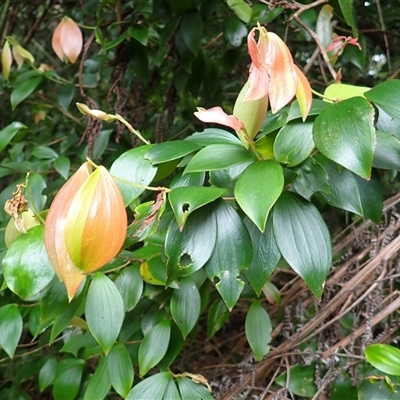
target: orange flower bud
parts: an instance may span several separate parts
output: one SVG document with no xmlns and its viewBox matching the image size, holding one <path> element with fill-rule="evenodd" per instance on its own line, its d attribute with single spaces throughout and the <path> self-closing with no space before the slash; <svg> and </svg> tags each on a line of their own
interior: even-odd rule
<svg viewBox="0 0 400 400">
<path fill-rule="evenodd" d="M 64 17 L 60 22 L 56 28 L 53 34 L 52 41 L 52 46 L 54 51 L 61 60 L 65 62 L 68 60 L 72 63 L 75 63 L 81 51 L 83 46 L 83 42 L 82 35 L 81 31 L 77 24 L 70 18 Z"/>
<path fill-rule="evenodd" d="M 117 186 L 109 173 L 104 167 L 100 166 L 89 177 L 75 194 L 69 208 L 65 223 L 64 239 L 68 254 L 76 267 L 85 273 L 92 272 L 102 267 L 119 253 L 126 237 L 127 227 L 127 217 L 122 196 Z"/>
<path fill-rule="evenodd" d="M 90 175 L 91 167 L 89 163 L 84 163 L 80 168 L 64 185 L 57 194 L 52 203 L 46 218 L 44 237 L 45 247 L 53 267 L 59 279 L 64 282 L 67 289 L 67 293 L 70 300 L 73 298 L 77 290 L 85 277 L 79 269 L 78 270 L 69 257 L 65 244 L 64 237 L 66 218 L 75 194 L 87 179 Z"/>
</svg>

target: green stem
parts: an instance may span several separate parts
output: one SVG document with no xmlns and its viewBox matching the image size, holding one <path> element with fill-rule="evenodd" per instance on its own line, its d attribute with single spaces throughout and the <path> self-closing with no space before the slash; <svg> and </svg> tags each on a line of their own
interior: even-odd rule
<svg viewBox="0 0 400 400">
<path fill-rule="evenodd" d="M 5 21 L 6 21 L 7 12 L 10 6 L 11 0 L 6 0 L 5 4 L 4 4 L 0 18 L 0 33 L 2 33 Z"/>
</svg>

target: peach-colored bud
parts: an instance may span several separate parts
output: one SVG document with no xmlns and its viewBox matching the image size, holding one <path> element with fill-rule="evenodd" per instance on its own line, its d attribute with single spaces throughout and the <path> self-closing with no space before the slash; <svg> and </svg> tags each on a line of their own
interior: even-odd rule
<svg viewBox="0 0 400 400">
<path fill-rule="evenodd" d="M 53 267 L 59 279 L 65 283 L 69 299 L 71 300 L 85 277 L 79 269 L 78 270 L 69 257 L 65 244 L 64 237 L 66 218 L 75 194 L 88 178 L 91 171 L 91 167 L 89 163 L 84 163 L 79 169 L 63 186 L 57 194 L 52 203 L 46 218 L 44 237 L 45 247 Z"/>
<path fill-rule="evenodd" d="M 121 249 L 126 237 L 127 227 L 127 217 L 122 196 L 118 188 L 110 174 L 104 167 L 100 166 L 92 173 L 75 194 L 69 207 L 65 222 L 64 238 L 67 251 L 74 265 L 84 273 L 88 273 L 97 270 L 113 259 Z"/>
<path fill-rule="evenodd" d="M 243 123 L 236 117 L 232 115 L 229 115 L 224 112 L 221 107 L 215 107 L 208 109 L 200 108 L 200 106 L 194 114 L 195 116 L 202 121 L 208 123 L 215 123 L 230 127 L 231 128 L 238 132 L 244 127 Z"/>
<path fill-rule="evenodd" d="M 9 42 L 6 40 L 2 50 L 1 58 L 2 68 L 3 74 L 7 81 L 9 79 L 9 75 L 13 59 Z"/>
<path fill-rule="evenodd" d="M 81 31 L 78 25 L 70 18 L 64 17 L 60 22 L 56 28 L 53 34 L 52 41 L 52 46 L 54 51 L 57 55 L 63 62 L 70 61 L 71 63 L 75 63 L 82 49 L 83 45 L 83 40 Z"/>
</svg>

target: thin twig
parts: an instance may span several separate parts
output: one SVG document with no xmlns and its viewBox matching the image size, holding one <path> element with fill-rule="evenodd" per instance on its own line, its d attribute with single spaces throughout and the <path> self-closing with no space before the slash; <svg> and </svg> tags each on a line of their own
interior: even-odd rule
<svg viewBox="0 0 400 400">
<path fill-rule="evenodd" d="M 6 0 L 6 2 L 4 3 L 2 11 L 0 17 L 0 32 L 2 32 L 6 19 L 8 10 L 10 6 L 11 0 Z M 2 39 L 0 44 L 2 47 L 5 40 L 5 36 L 6 36 L 3 31 Z"/>
<path fill-rule="evenodd" d="M 308 10 L 316 7 L 323 4 L 328 3 L 328 0 L 318 0 L 314 2 L 306 5 L 301 5 L 301 6 L 293 15 L 289 20 L 292 19 L 292 18 L 297 20 L 302 13 Z"/>
<path fill-rule="evenodd" d="M 30 42 L 37 30 L 40 26 L 43 21 L 49 10 L 52 6 L 55 0 L 51 0 L 46 8 L 46 5 L 40 17 L 36 19 L 35 23 L 33 25 L 29 31 L 22 44 L 23 47 L 26 47 Z"/>
<path fill-rule="evenodd" d="M 389 75 L 392 71 L 391 70 L 391 63 L 390 48 L 388 38 L 386 33 L 383 34 L 383 35 L 385 46 Z M 381 26 L 382 30 L 385 32 L 386 29 L 381 7 L 380 0 L 376 0 L 377 7 L 379 19 Z"/>
</svg>

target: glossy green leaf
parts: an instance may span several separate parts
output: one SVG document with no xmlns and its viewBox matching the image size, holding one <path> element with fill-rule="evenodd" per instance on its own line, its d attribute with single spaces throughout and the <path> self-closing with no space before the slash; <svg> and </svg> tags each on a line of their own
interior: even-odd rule
<svg viewBox="0 0 400 400">
<path fill-rule="evenodd" d="M 8 354 L 10 358 L 13 358 L 16 348 L 21 337 L 23 325 L 23 321 L 18 306 L 15 304 L 8 304 L 0 307 L 0 347 Z"/>
<path fill-rule="evenodd" d="M 37 158 L 40 159 L 48 159 L 53 160 L 57 158 L 58 158 L 58 154 L 51 148 L 47 146 L 36 146 L 32 151 L 32 155 Z"/>
<path fill-rule="evenodd" d="M 251 152 L 241 145 L 227 144 L 216 144 L 207 146 L 198 152 L 189 162 L 185 169 L 185 173 L 194 172 L 211 171 L 225 168 L 255 160 L 255 155 Z"/>
<path fill-rule="evenodd" d="M 52 281 L 48 284 L 46 288 L 41 294 L 41 299 L 40 303 L 41 311 L 41 322 L 49 321 L 53 319 L 60 314 L 67 308 L 69 303 L 66 288 L 63 282 L 60 282 L 58 278 L 54 277 Z"/>
<path fill-rule="evenodd" d="M 56 376 L 57 370 L 57 361 L 56 357 L 52 356 L 53 357 L 48 358 L 40 370 L 38 379 L 40 392 L 43 392 L 48 386 L 52 384 Z"/>
<path fill-rule="evenodd" d="M 125 311 L 129 311 L 135 308 L 140 299 L 142 295 L 143 287 L 143 282 L 142 278 L 140 274 L 140 269 L 138 265 L 135 265 L 124 268 L 121 273 L 114 282 L 121 295 L 124 302 Z"/>
<path fill-rule="evenodd" d="M 47 184 L 42 175 L 38 173 L 31 173 L 28 178 L 28 199 L 31 203 L 35 204 L 35 208 L 38 212 L 43 210 L 47 200 L 47 196 L 43 194 L 43 190 L 47 188 Z"/>
<path fill-rule="evenodd" d="M 310 157 L 302 163 L 296 170 L 296 176 L 293 182 L 293 186 L 296 192 L 307 200 L 311 200 L 312 195 L 317 192 L 323 192 L 329 195 L 330 189 L 328 181 L 328 176 L 324 168 L 312 157 Z"/>
<path fill-rule="evenodd" d="M 400 376 L 400 350 L 396 347 L 384 344 L 373 344 L 366 347 L 364 351 L 365 356 L 368 362 L 376 368 L 386 374 L 395 375 Z"/>
<path fill-rule="evenodd" d="M 163 396 L 167 387 L 169 383 L 172 379 L 171 372 L 166 371 L 151 376 L 145 379 L 133 387 L 133 388 L 129 393 L 126 400 L 142 400 L 146 399 L 157 400 L 163 400 Z"/>
<path fill-rule="evenodd" d="M 172 295 L 170 305 L 171 314 L 175 322 L 181 331 L 184 340 L 194 327 L 199 317 L 201 301 L 199 292 L 196 285 L 190 277 L 182 278 L 179 282 L 179 289 L 175 289 Z"/>
<path fill-rule="evenodd" d="M 147 28 L 143 26 L 139 25 L 134 25 L 136 26 L 130 26 L 128 29 L 128 35 L 135 39 L 144 46 L 147 46 L 148 39 L 148 35 L 149 33 Z"/>
<path fill-rule="evenodd" d="M 124 318 L 124 302 L 118 290 L 113 281 L 103 274 L 98 272 L 93 277 L 87 295 L 85 309 L 85 315 L 90 331 L 102 348 L 105 354 L 108 354 L 119 334 Z"/>
<path fill-rule="evenodd" d="M 150 149 L 145 153 L 145 158 L 150 161 L 153 165 L 166 162 L 177 159 L 181 158 L 198 150 L 202 147 L 191 141 L 178 140 L 174 141 L 165 142 L 158 144 Z"/>
<path fill-rule="evenodd" d="M 366 98 L 376 104 L 382 109 L 390 116 L 400 122 L 400 109 L 398 105 L 400 98 L 400 79 L 391 79 L 393 80 L 388 80 L 377 85 L 372 89 L 365 94 Z"/>
<path fill-rule="evenodd" d="M 400 120 L 395 119 L 385 112 L 382 108 L 377 105 L 374 106 L 377 108 L 378 113 L 376 121 L 376 128 L 377 130 L 392 134 L 393 135 L 400 140 L 400 138 L 398 132 L 400 132 Z"/>
<path fill-rule="evenodd" d="M 241 46 L 244 39 L 246 39 L 248 32 L 246 26 L 242 22 L 235 18 L 229 18 L 224 21 L 223 26 L 223 32 L 224 36 L 228 43 L 235 47 Z"/>
<path fill-rule="evenodd" d="M 11 245 L 4 257 L 2 263 L 3 275 L 9 289 L 15 293 L 21 298 L 26 299 L 36 294 L 49 284 L 55 274 L 53 268 L 47 255 L 43 240 L 43 232 L 44 226 L 40 225 L 29 229 L 26 233 L 19 236 Z"/>
<path fill-rule="evenodd" d="M 332 40 L 332 26 L 331 21 L 333 14 L 333 8 L 329 4 L 325 4 L 321 9 L 319 13 L 317 18 L 316 27 L 315 31 L 324 49 L 325 49 L 331 44 Z"/>
<path fill-rule="evenodd" d="M 396 383 L 395 387 L 397 391 L 394 391 L 392 387 L 388 385 L 386 381 L 383 379 L 377 382 L 375 379 L 372 383 L 368 379 L 364 379 L 359 385 L 357 389 L 357 400 L 400 400 L 400 393 L 397 389 L 399 384 L 399 380 L 395 377 L 391 377 L 392 383 Z M 379 371 L 373 370 L 377 372 Z"/>
<path fill-rule="evenodd" d="M 353 36 L 356 37 L 358 36 L 358 33 L 355 21 L 354 13 L 353 8 L 353 0 L 338 0 L 343 16 L 347 24 L 352 28 Z"/>
<path fill-rule="evenodd" d="M 241 208 L 262 232 L 264 231 L 268 215 L 272 207 L 282 192 L 284 184 L 283 167 L 275 161 L 271 160 L 265 160 L 263 161 L 256 161 L 248 166 L 240 176 L 235 186 L 234 193 L 236 199 Z"/>
<path fill-rule="evenodd" d="M 317 393 L 317 388 L 314 382 L 315 380 L 315 365 L 303 366 L 305 365 L 297 365 L 290 368 L 289 384 L 287 386 L 287 372 L 284 372 L 278 376 L 275 380 L 276 383 L 283 387 L 287 387 L 289 391 L 299 396 L 309 398 L 313 397 Z"/>
<path fill-rule="evenodd" d="M 329 106 L 317 117 L 314 123 L 313 136 L 315 144 L 322 154 L 365 179 L 369 179 L 371 174 L 372 162 L 375 144 L 375 130 L 373 125 L 374 111 L 372 106 L 364 99 L 360 97 L 355 97 Z"/>
<path fill-rule="evenodd" d="M 248 23 L 250 20 L 252 16 L 252 8 L 243 0 L 227 0 L 227 3 L 230 8 L 236 15 L 239 19 L 246 23 Z"/>
<path fill-rule="evenodd" d="M 215 246 L 217 231 L 216 222 L 208 205 L 207 207 L 196 211 L 191 214 L 183 230 L 181 231 L 175 220 L 172 220 L 168 228 L 165 240 L 164 248 L 164 252 L 167 259 L 166 263 L 167 267 L 168 283 L 180 276 L 187 276 L 203 267 L 210 257 Z"/>
<path fill-rule="evenodd" d="M 344 100 L 359 96 L 365 98 L 364 94 L 371 89 L 368 87 L 351 85 L 349 84 L 336 83 L 332 83 L 325 89 L 324 94 L 327 98 L 334 100 Z"/>
<path fill-rule="evenodd" d="M 182 377 L 178 376 L 176 379 L 178 385 L 182 400 L 188 399 L 193 400 L 212 400 L 213 397 L 209 390 L 205 386 L 200 383 L 195 382 L 191 379 L 186 377 Z M 194 374 L 194 378 L 196 377 Z"/>
<path fill-rule="evenodd" d="M 1 130 L 0 131 L 0 151 L 4 150 L 7 145 L 8 145 L 18 132 L 22 129 L 28 129 L 25 125 L 20 122 L 15 121 Z"/>
<path fill-rule="evenodd" d="M 197 55 L 200 48 L 201 41 L 203 34 L 203 22 L 200 14 L 196 9 L 185 13 L 182 19 L 180 26 L 180 36 L 187 47 L 193 54 L 193 55 Z"/>
<path fill-rule="evenodd" d="M 100 158 L 106 150 L 107 147 L 109 143 L 110 137 L 110 136 L 114 131 L 111 129 L 104 129 L 99 132 L 99 133 L 94 140 L 92 152 L 92 156 L 91 157 L 96 160 Z M 88 145 L 87 150 L 89 147 Z"/>
<path fill-rule="evenodd" d="M 319 115 L 323 110 L 329 106 L 329 104 L 325 101 L 324 101 L 317 99 L 313 99 L 313 101 L 310 110 L 308 114 L 309 117 Z M 290 107 L 289 113 L 288 113 L 286 122 L 289 122 L 296 119 L 302 119 L 302 116 L 300 108 L 299 103 L 296 99 L 295 101 L 293 101 Z"/>
<path fill-rule="evenodd" d="M 110 169 L 110 173 L 117 178 L 124 180 L 126 183 L 115 178 L 115 181 L 119 188 L 123 197 L 125 205 L 129 205 L 134 200 L 146 189 L 142 187 L 128 185 L 131 183 L 137 185 L 149 185 L 153 179 L 158 169 L 155 167 L 147 160 L 144 157 L 147 152 L 151 147 L 151 145 L 146 145 L 135 148 L 124 153 L 115 160 Z"/>
<path fill-rule="evenodd" d="M 78 356 L 78 352 L 83 348 L 94 348 L 94 347 L 98 348 L 98 344 L 90 332 L 88 331 L 82 334 L 82 331 L 79 329 L 75 329 L 69 337 L 68 340 L 60 350 L 60 352 L 64 352 L 73 354 L 76 358 Z"/>
<path fill-rule="evenodd" d="M 331 246 L 331 240 L 329 232 L 321 215 L 315 206 L 292 193 L 284 191 L 276 203 L 274 208 L 273 219 L 273 225 L 275 237 L 278 247 L 282 255 L 288 263 L 304 280 L 317 298 L 321 298 L 323 286 L 325 281 L 332 261 Z"/>
<path fill-rule="evenodd" d="M 171 328 L 170 341 L 167 352 L 163 358 L 158 364 L 158 368 L 163 371 L 168 369 L 177 356 L 179 355 L 185 344 L 185 341 L 179 328 L 175 323 L 171 323 Z"/>
<path fill-rule="evenodd" d="M 253 301 L 249 308 L 246 316 L 245 325 L 246 338 L 257 360 L 260 362 L 269 350 L 269 344 L 271 340 L 272 325 L 268 313 L 258 301 Z"/>
<path fill-rule="evenodd" d="M 116 47 L 126 39 L 128 35 L 128 31 L 124 31 L 123 33 L 116 38 L 112 40 L 105 43 L 103 47 L 103 51 L 107 51 L 115 48 Z"/>
<path fill-rule="evenodd" d="M 169 201 L 173 210 L 179 226 L 182 229 L 189 215 L 197 209 L 215 200 L 225 194 L 227 190 L 214 187 L 189 187 L 182 187 L 174 189 L 168 194 Z"/>
<path fill-rule="evenodd" d="M 313 123 L 309 122 L 303 122 L 305 123 L 286 124 L 277 134 L 274 144 L 274 154 L 276 161 L 285 164 L 290 167 L 297 165 L 304 161 L 311 153 L 314 148 L 314 144 L 312 136 Z"/>
<path fill-rule="evenodd" d="M 176 385 L 173 379 L 169 380 L 168 384 L 164 393 L 163 400 L 179 400 L 181 399 L 180 394 Z"/>
<path fill-rule="evenodd" d="M 194 186 L 203 186 L 205 178 L 205 172 L 190 173 L 186 174 L 183 175 L 181 170 L 177 175 L 175 175 L 171 182 L 169 186 L 170 189 L 173 189 L 181 187 Z"/>
<path fill-rule="evenodd" d="M 381 131 L 376 131 L 376 137 L 377 141 L 374 154 L 373 163 L 373 168 L 389 169 L 400 170 L 400 140 L 391 134 Z"/>
<path fill-rule="evenodd" d="M 236 303 L 244 287 L 244 283 L 239 277 L 239 271 L 250 266 L 252 258 L 252 248 L 249 234 L 242 220 L 232 206 L 222 201 L 214 202 L 212 213 L 216 221 L 217 227 L 217 235 L 214 250 L 210 258 L 205 265 L 205 270 L 209 278 L 215 280 L 216 277 L 218 281 L 216 287 L 227 306 L 231 310 Z"/>
<path fill-rule="evenodd" d="M 317 195 L 324 199 L 327 203 L 339 208 L 364 216 L 374 221 L 379 222 L 382 208 L 382 190 L 378 174 L 374 173 L 369 181 L 364 180 L 345 169 L 340 170 L 335 164 L 321 155 L 316 155 L 315 157 L 325 170 L 328 176 L 330 186 L 330 190 L 329 194 L 321 192 Z"/>
<path fill-rule="evenodd" d="M 54 169 L 66 180 L 68 179 L 70 166 L 70 162 L 69 158 L 63 156 L 58 158 L 53 162 Z"/>
<path fill-rule="evenodd" d="M 271 133 L 277 130 L 286 124 L 286 123 L 288 119 L 289 111 L 289 107 L 285 107 L 280 110 L 274 114 L 273 115 L 271 111 L 268 112 L 263 125 L 261 129 L 261 133 L 258 135 L 261 137 Z M 301 118 L 301 113 L 300 116 Z"/>
<path fill-rule="evenodd" d="M 207 337 L 209 338 L 215 335 L 216 332 L 222 328 L 228 318 L 229 318 L 230 312 L 225 303 L 221 298 L 217 298 L 212 304 L 208 313 L 207 322 Z"/>
<path fill-rule="evenodd" d="M 42 81 L 42 77 L 40 75 L 39 77 L 35 77 L 24 81 L 19 83 L 11 93 L 10 98 L 11 105 L 13 111 L 17 105 L 27 98 L 37 87 Z"/>
<path fill-rule="evenodd" d="M 171 320 L 164 320 L 153 327 L 145 336 L 139 348 L 138 363 L 139 361 L 139 370 L 140 376 L 144 375 L 160 361 L 164 356 L 168 348 L 170 338 L 171 326 Z"/>
<path fill-rule="evenodd" d="M 132 362 L 128 352 L 124 344 L 118 342 L 111 350 L 107 356 L 107 366 L 111 384 L 115 390 L 122 398 L 126 398 L 128 394 L 131 389 L 133 382 L 134 374 Z"/>
<path fill-rule="evenodd" d="M 241 145 L 241 143 L 237 136 L 225 130 L 217 128 L 207 128 L 200 132 L 196 132 L 186 138 L 185 137 L 185 141 L 193 142 L 197 144 L 202 147 L 214 144 L 234 144 Z"/>
<path fill-rule="evenodd" d="M 262 233 L 250 219 L 245 219 L 244 222 L 247 228 L 251 238 L 253 252 L 253 256 L 251 264 L 248 269 L 244 270 L 244 273 L 250 284 L 258 296 L 260 295 L 264 286 L 268 279 L 272 274 L 281 257 L 279 250 L 276 243 L 273 231 L 272 217 L 269 215 L 266 225 L 266 229 Z"/>
<path fill-rule="evenodd" d="M 53 383 L 53 388 L 52 392 L 54 400 L 74 400 L 78 394 L 82 376 L 83 369 L 85 362 L 81 359 L 63 359 L 58 363 L 57 368 L 57 373 Z"/>
<path fill-rule="evenodd" d="M 105 399 L 111 387 L 111 383 L 109 374 L 107 366 L 107 357 L 102 357 L 93 374 L 90 379 L 85 391 L 84 395 L 83 400 L 101 400 Z"/>
</svg>

